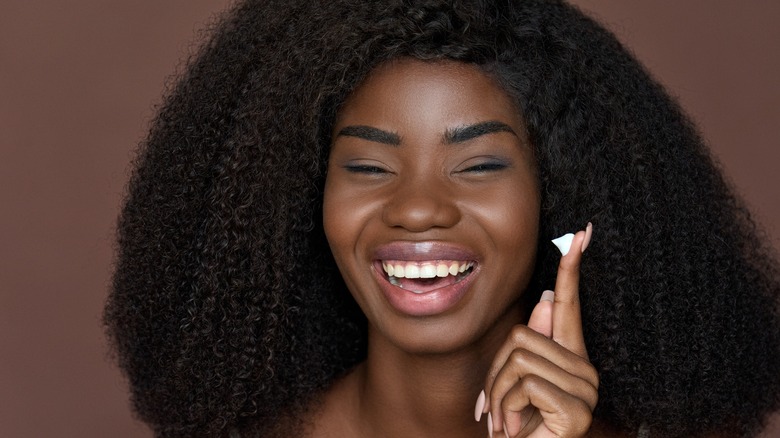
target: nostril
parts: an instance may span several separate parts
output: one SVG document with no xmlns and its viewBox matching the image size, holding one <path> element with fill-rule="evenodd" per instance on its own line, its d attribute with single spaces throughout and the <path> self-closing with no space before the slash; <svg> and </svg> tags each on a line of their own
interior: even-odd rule
<svg viewBox="0 0 780 438">
<path fill-rule="evenodd" d="M 432 228 L 448 228 L 454 226 L 460 219 L 460 212 L 456 205 L 447 198 L 418 191 L 408 191 L 404 194 L 400 193 L 395 196 L 392 202 L 387 203 L 383 211 L 383 220 L 389 227 L 400 227 L 413 232 L 422 232 Z"/>
</svg>

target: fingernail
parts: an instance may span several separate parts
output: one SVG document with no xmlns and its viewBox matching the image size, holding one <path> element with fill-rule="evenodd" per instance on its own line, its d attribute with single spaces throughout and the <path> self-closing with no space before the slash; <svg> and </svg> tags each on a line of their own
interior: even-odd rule
<svg viewBox="0 0 780 438">
<path fill-rule="evenodd" d="M 479 422 L 481 419 L 485 405 L 485 401 L 486 397 L 484 390 L 482 390 L 479 395 L 476 403 L 474 415 L 476 421 Z"/>
<path fill-rule="evenodd" d="M 542 293 L 540 301 L 547 301 L 554 302 L 554 298 L 555 294 L 554 291 L 550 290 L 546 290 Z"/>
<path fill-rule="evenodd" d="M 489 434 L 489 437 L 492 438 L 493 436 L 493 428 L 492 415 L 489 411 L 487 421 L 487 426 Z"/>
<path fill-rule="evenodd" d="M 571 232 L 564 235 L 553 240 L 552 239 L 552 243 L 556 245 L 563 256 L 564 256 L 569 252 L 574 236 Z"/>
<path fill-rule="evenodd" d="M 506 438 L 510 438 L 509 436 L 508 429 L 505 422 L 503 423 L 503 427 L 504 433 Z"/>
<path fill-rule="evenodd" d="M 584 253 L 588 246 L 591 240 L 592 232 L 592 223 L 590 222 L 589 221 L 586 227 L 586 233 L 584 238 L 583 241 L 581 249 L 582 253 Z"/>
</svg>

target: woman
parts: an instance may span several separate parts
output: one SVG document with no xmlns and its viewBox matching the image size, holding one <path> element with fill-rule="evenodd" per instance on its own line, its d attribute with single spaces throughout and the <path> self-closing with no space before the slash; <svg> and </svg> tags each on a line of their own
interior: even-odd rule
<svg viewBox="0 0 780 438">
<path fill-rule="evenodd" d="M 161 436 L 277 436 L 296 433 L 313 436 L 481 436 L 488 432 L 515 436 L 636 436 L 748 436 L 757 433 L 768 414 L 778 408 L 780 324 L 777 310 L 778 274 L 769 249 L 760 243 L 748 213 L 732 194 L 688 120 L 611 35 L 567 5 L 549 1 L 405 1 L 375 2 L 248 1 L 234 8 L 167 98 L 139 157 L 119 225 L 119 258 L 105 320 L 133 392 L 134 409 Z M 575 234 L 571 251 L 563 256 L 548 240 L 583 227 L 593 222 L 593 242 L 587 247 L 584 230 Z M 435 263 L 438 275 L 424 281 L 397 270 L 430 270 Z"/>
</svg>

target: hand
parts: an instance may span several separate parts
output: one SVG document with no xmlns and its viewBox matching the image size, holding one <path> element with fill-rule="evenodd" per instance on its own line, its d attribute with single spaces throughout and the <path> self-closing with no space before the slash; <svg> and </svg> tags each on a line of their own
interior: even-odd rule
<svg viewBox="0 0 780 438">
<path fill-rule="evenodd" d="M 579 268 L 584 248 L 590 239 L 590 223 L 587 230 L 578 232 L 573 239 L 570 251 L 560 259 L 553 302 L 548 300 L 551 294 L 547 291 L 532 313 L 527 326 L 517 325 L 497 353 L 486 379 L 485 391 L 487 395 L 483 412 L 489 412 L 488 427 L 491 436 L 496 432 L 504 431 L 507 437 L 547 438 L 552 437 L 580 437 L 586 434 L 592 422 L 592 412 L 598 400 L 598 374 L 589 361 L 583 338 L 579 299 Z"/>
</svg>

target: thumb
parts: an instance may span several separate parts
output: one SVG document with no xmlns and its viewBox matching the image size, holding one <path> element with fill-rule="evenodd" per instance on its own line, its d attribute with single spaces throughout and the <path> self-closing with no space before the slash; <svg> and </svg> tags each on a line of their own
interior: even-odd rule
<svg viewBox="0 0 780 438">
<path fill-rule="evenodd" d="M 549 338 L 552 336 L 553 330 L 552 324 L 553 316 L 553 310 L 554 292 L 549 290 L 543 292 L 540 302 L 534 307 L 528 322 L 527 326 L 537 332 Z"/>
</svg>

